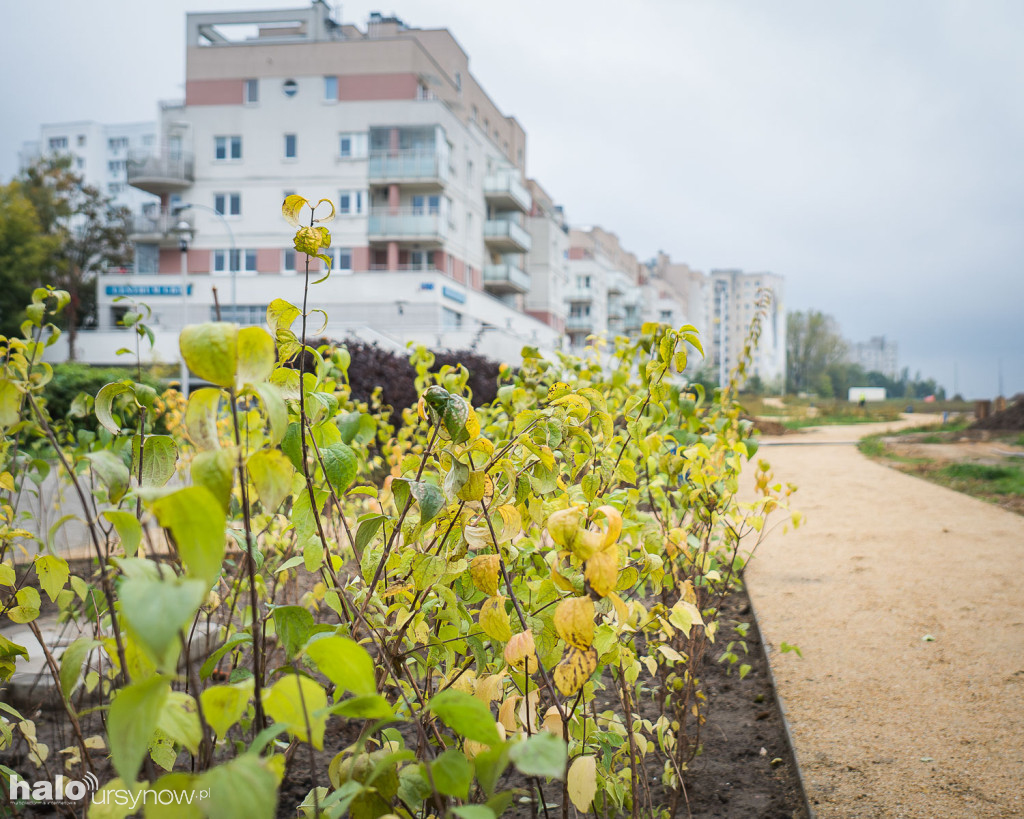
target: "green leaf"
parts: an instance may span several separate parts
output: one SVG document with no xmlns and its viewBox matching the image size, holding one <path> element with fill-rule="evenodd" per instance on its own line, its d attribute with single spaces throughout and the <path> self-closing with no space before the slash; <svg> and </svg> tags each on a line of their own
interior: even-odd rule
<svg viewBox="0 0 1024 819">
<path fill-rule="evenodd" d="M 127 557 L 132 557 L 136 554 L 142 538 L 142 531 L 141 524 L 133 513 L 117 510 L 106 510 L 101 513 L 114 527 Z"/>
<path fill-rule="evenodd" d="M 403 479 L 397 479 L 391 484 L 400 508 L 404 505 L 406 492 L 412 495 L 420 509 L 420 520 L 423 525 L 433 520 L 445 505 L 444 495 L 440 488 L 433 484 L 421 481 L 414 481 Z"/>
<path fill-rule="evenodd" d="M 39 616 L 41 599 L 37 590 L 29 586 L 21 588 L 14 597 L 18 605 L 9 609 L 7 613 L 9 619 L 13 622 L 21 624 L 31 622 Z"/>
<path fill-rule="evenodd" d="M 451 813 L 460 819 L 496 819 L 496 814 L 494 810 L 486 805 L 476 804 L 460 806 L 451 808 Z"/>
<path fill-rule="evenodd" d="M 442 794 L 467 799 L 473 775 L 473 768 L 462 751 L 451 749 L 440 754 L 430 765 L 430 771 L 436 788 Z"/>
<path fill-rule="evenodd" d="M 192 392 L 189 398 L 185 414 L 185 424 L 188 435 L 192 442 L 201 450 L 207 450 L 216 449 L 220 447 L 217 419 L 222 392 L 216 388 L 202 388 Z"/>
<path fill-rule="evenodd" d="M 294 422 L 289 424 L 285 434 L 280 443 L 280 449 L 289 459 L 297 471 L 302 471 L 303 467 L 302 449 L 302 445 L 299 432 L 300 428 L 298 422 Z"/>
<path fill-rule="evenodd" d="M 0 633 L 0 682 L 8 680 L 13 674 L 15 670 L 18 656 L 29 660 L 29 654 L 26 648 L 9 640 Z M 4 706 L 1 702 L 0 706 Z"/>
<path fill-rule="evenodd" d="M 237 380 L 240 385 L 254 385 L 267 381 L 275 368 L 276 354 L 274 340 L 266 330 L 260 327 L 244 327 L 237 332 Z"/>
<path fill-rule="evenodd" d="M 201 693 L 200 700 L 206 720 L 217 737 L 223 738 L 232 726 L 238 722 L 246 712 L 254 691 L 254 681 L 251 677 L 236 684 L 211 686 Z"/>
<path fill-rule="evenodd" d="M 216 449 L 197 453 L 192 459 L 191 468 L 191 480 L 194 485 L 206 488 L 216 499 L 225 512 L 229 510 L 234 481 L 236 461 L 235 448 L 228 449 Z"/>
<path fill-rule="evenodd" d="M 97 641 L 87 637 L 79 637 L 70 644 L 64 651 L 60 659 L 59 677 L 61 689 L 65 699 L 69 699 L 79 679 L 84 661 L 92 650 L 101 644 Z"/>
<path fill-rule="evenodd" d="M 142 472 L 142 478 L 141 485 L 145 487 L 160 487 L 165 485 L 175 473 L 175 468 L 178 454 L 176 444 L 171 436 L 163 435 L 151 435 L 146 438 L 143 445 Z M 133 436 L 133 472 L 137 475 L 138 455 L 138 444 L 139 436 Z"/>
<path fill-rule="evenodd" d="M 159 717 L 157 727 L 172 740 L 185 748 L 192 754 L 197 754 L 202 735 L 202 730 L 194 698 L 190 695 L 183 692 L 171 691 L 168 695 Z"/>
<path fill-rule="evenodd" d="M 161 777 L 143 793 L 147 798 L 151 790 L 155 795 L 146 799 L 144 815 L 145 819 L 202 819 L 203 814 L 199 804 L 200 798 L 200 790 L 197 783 L 197 777 L 191 774 L 180 772 L 172 772 Z M 92 819 L 93 810 L 91 808 L 88 816 Z"/>
<path fill-rule="evenodd" d="M 501 743 L 494 718 L 488 706 L 474 696 L 452 689 L 448 689 L 434 696 L 427 705 L 428 709 L 459 735 L 487 745 L 495 746 Z"/>
<path fill-rule="evenodd" d="M 356 533 L 355 546 L 356 550 L 361 554 L 372 540 L 380 529 L 386 519 L 384 515 L 374 515 L 365 519 L 360 523 Z"/>
<path fill-rule="evenodd" d="M 212 586 L 220 572 L 226 545 L 225 533 L 226 515 L 219 502 L 209 490 L 199 486 L 182 489 L 160 498 L 152 504 L 152 509 L 161 526 L 170 529 L 187 572 L 191 576 L 200 578 L 207 582 L 207 587 Z"/>
<path fill-rule="evenodd" d="M 258 383 L 254 387 L 261 399 L 270 422 L 271 436 L 271 443 L 276 446 L 281 442 L 287 430 L 288 424 L 288 416 L 286 404 L 280 390 L 272 383 Z"/>
<path fill-rule="evenodd" d="M 391 706 L 385 698 L 378 694 L 353 697 L 343 701 L 331 707 L 331 713 L 351 718 L 366 719 L 394 719 L 395 715 Z"/>
<path fill-rule="evenodd" d="M 109 708 L 107 722 L 107 730 L 112 762 L 119 776 L 126 782 L 134 782 L 156 729 L 160 714 L 170 689 L 170 681 L 162 676 L 155 676 L 129 685 L 118 692 Z"/>
<path fill-rule="evenodd" d="M 287 457 L 279 450 L 262 450 L 252 454 L 248 459 L 247 467 L 259 498 L 265 511 L 272 513 L 276 511 L 290 491 L 294 470 Z"/>
<path fill-rule="evenodd" d="M 96 452 L 86 453 L 85 457 L 90 461 L 93 469 L 107 488 L 111 502 L 116 503 L 123 497 L 128 487 L 130 478 L 128 468 L 122 460 L 110 450 L 101 450 Z"/>
<path fill-rule="evenodd" d="M 321 451 L 325 469 L 326 477 L 334 489 L 336 494 L 342 496 L 354 481 L 357 473 L 357 459 L 352 449 L 343 443 L 337 443 L 324 448 Z"/>
<path fill-rule="evenodd" d="M 288 660 L 294 659 L 308 640 L 313 632 L 314 622 L 312 614 L 302 606 L 290 605 L 275 607 L 272 613 L 279 641 L 284 649 Z"/>
<path fill-rule="evenodd" d="M 256 754 L 248 753 L 211 769 L 200 776 L 197 782 L 200 793 L 206 794 L 201 803 L 205 816 L 219 819 L 274 819 L 277 803 L 277 779 L 267 763 Z"/>
<path fill-rule="evenodd" d="M 474 764 L 476 772 L 477 780 L 487 796 L 491 796 L 494 792 L 500 778 L 508 766 L 509 762 L 509 743 L 502 743 L 478 754 L 474 758 Z"/>
<path fill-rule="evenodd" d="M 192 620 L 205 598 L 209 587 L 204 580 L 170 577 L 162 580 L 142 576 L 125 579 L 121 584 L 119 596 L 122 615 L 129 632 L 159 668 L 170 673 L 174 671 L 181 648 L 179 634 Z"/>
<path fill-rule="evenodd" d="M 271 688 L 263 691 L 263 702 L 266 713 L 277 723 L 284 725 L 290 734 L 305 742 L 310 742 L 316 750 L 322 750 L 326 719 L 325 707 L 327 703 L 326 693 L 318 683 L 307 677 L 289 674 L 279 679 Z"/>
<path fill-rule="evenodd" d="M 64 588 L 68 580 L 70 573 L 67 561 L 62 558 L 51 555 L 38 555 L 34 560 L 35 569 L 42 588 L 47 594 L 51 601 L 55 601 L 58 593 Z"/>
<path fill-rule="evenodd" d="M 418 554 L 413 558 L 412 571 L 412 576 L 415 587 L 419 592 L 429 588 L 444 575 L 447 567 L 447 561 L 440 555 Z"/>
<path fill-rule="evenodd" d="M 214 651 L 203 663 L 200 670 L 200 679 L 205 680 L 208 678 L 223 656 L 240 645 L 246 643 L 251 643 L 252 639 L 250 634 L 246 632 L 237 632 L 230 637 L 225 643 Z"/>
<path fill-rule="evenodd" d="M 566 743 L 560 738 L 546 731 L 541 731 L 525 741 L 512 745 L 509 752 L 509 758 L 520 772 L 528 776 L 542 776 L 561 780 L 564 776 L 568 755 Z"/>
<path fill-rule="evenodd" d="M 17 423 L 20 419 L 20 411 L 22 396 L 21 392 L 13 381 L 4 378 L 0 383 L 0 427 L 8 427 Z"/>
<path fill-rule="evenodd" d="M 222 387 L 233 388 L 238 361 L 238 328 L 235 324 L 224 322 L 208 322 L 196 325 L 189 325 L 182 329 L 179 339 L 179 347 L 189 369 L 199 378 Z"/>
<path fill-rule="evenodd" d="M 339 691 L 346 690 L 358 696 L 377 694 L 374 663 L 367 651 L 357 643 L 348 638 L 336 635 L 317 636 L 306 645 L 304 653 L 315 664 L 319 671 L 334 683 Z"/>
<path fill-rule="evenodd" d="M 120 434 L 121 429 L 119 421 L 112 416 L 112 406 L 114 398 L 128 392 L 132 392 L 132 387 L 124 382 L 114 382 L 106 385 L 100 389 L 96 396 L 94 410 L 97 420 L 114 435 Z"/>
</svg>

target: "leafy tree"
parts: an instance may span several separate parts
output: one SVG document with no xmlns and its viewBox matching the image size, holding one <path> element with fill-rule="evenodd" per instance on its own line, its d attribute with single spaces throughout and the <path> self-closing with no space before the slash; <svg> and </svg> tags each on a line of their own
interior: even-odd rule
<svg viewBox="0 0 1024 819">
<path fill-rule="evenodd" d="M 844 360 L 847 350 L 846 345 L 839 333 L 838 326 L 832 317 L 818 311 L 811 310 L 806 313 L 799 311 L 790 313 L 787 318 L 787 392 L 794 393 L 822 388 L 827 384 L 830 396 L 832 389 L 831 377 L 827 382 L 823 377 L 828 375 L 829 367 Z"/>
<path fill-rule="evenodd" d="M 16 334 L 24 315 L 24 305 L 30 301 L 34 285 L 51 256 L 56 243 L 43 235 L 37 214 L 19 182 L 14 181 L 0 188 L 0 335 L 10 336 Z"/>
<path fill-rule="evenodd" d="M 129 242 L 130 216 L 128 209 L 116 205 L 96 187 L 86 184 L 81 176 L 72 171 L 70 156 L 42 157 L 23 171 L 19 180 L 23 190 L 35 209 L 42 233 L 55 241 L 45 270 L 40 270 L 31 281 L 36 284 L 45 281 L 69 293 L 70 301 L 63 316 L 68 335 L 70 356 L 73 360 L 77 329 L 95 324 L 95 276 L 109 267 L 130 264 L 132 255 Z"/>
</svg>

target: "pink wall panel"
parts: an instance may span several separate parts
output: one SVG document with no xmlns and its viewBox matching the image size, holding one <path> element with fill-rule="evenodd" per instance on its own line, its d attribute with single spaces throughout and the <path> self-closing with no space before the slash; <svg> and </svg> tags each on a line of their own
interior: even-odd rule
<svg viewBox="0 0 1024 819">
<path fill-rule="evenodd" d="M 195 80 L 186 82 L 186 105 L 196 105 L 242 104 L 244 93 L 244 79 L 226 79 L 224 80 Z"/>
<path fill-rule="evenodd" d="M 340 76 L 338 87 L 339 100 L 349 101 L 416 99 L 419 80 L 415 74 L 360 74 L 358 75 Z"/>
</svg>

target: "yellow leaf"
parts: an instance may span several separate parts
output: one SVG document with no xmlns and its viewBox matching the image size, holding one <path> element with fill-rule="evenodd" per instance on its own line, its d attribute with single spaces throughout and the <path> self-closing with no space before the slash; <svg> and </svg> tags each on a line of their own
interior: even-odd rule
<svg viewBox="0 0 1024 819">
<path fill-rule="evenodd" d="M 483 498 L 486 490 L 489 479 L 483 471 L 478 470 L 470 472 L 465 484 L 457 491 L 457 497 L 461 500 L 469 502 L 478 501 Z"/>
<path fill-rule="evenodd" d="M 553 512 L 548 518 L 546 524 L 548 531 L 555 543 L 567 549 L 571 549 L 583 522 L 583 513 L 579 507 L 570 507 L 570 508 Z"/>
<path fill-rule="evenodd" d="M 506 542 L 511 540 L 522 531 L 522 523 L 521 516 L 517 507 L 511 504 L 504 504 L 498 508 L 498 512 L 502 519 L 503 524 L 501 534 L 499 535 L 501 542 Z"/>
<path fill-rule="evenodd" d="M 612 506 L 604 505 L 599 507 L 595 511 L 595 515 L 602 515 L 608 520 L 608 527 L 605 531 L 601 543 L 601 547 L 607 547 L 617 541 L 622 528 L 622 517 L 620 512 Z"/>
<path fill-rule="evenodd" d="M 610 592 L 608 596 L 612 603 L 615 610 L 620 626 L 627 626 L 629 619 L 629 609 L 621 598 L 615 592 Z"/>
<path fill-rule="evenodd" d="M 560 738 L 563 737 L 563 723 L 557 707 L 551 705 L 546 712 L 542 726 L 542 730 L 545 730 Z"/>
<path fill-rule="evenodd" d="M 315 212 L 319 208 L 321 204 L 327 203 L 330 208 L 330 213 L 326 216 L 314 219 L 314 222 L 318 224 L 325 224 L 333 220 L 336 213 L 334 205 L 332 201 L 328 199 L 321 199 L 313 209 Z"/>
<path fill-rule="evenodd" d="M 525 697 L 520 705 L 518 712 L 519 721 L 524 726 L 528 726 L 529 733 L 532 734 L 537 731 L 537 725 L 539 718 L 539 706 L 540 688 L 534 688 L 529 693 L 527 697 Z"/>
<path fill-rule="evenodd" d="M 594 603 L 589 597 L 572 597 L 561 601 L 556 608 L 553 619 L 553 623 L 558 634 L 568 645 L 578 649 L 586 649 L 590 647 L 594 638 Z"/>
<path fill-rule="evenodd" d="M 503 726 L 506 732 L 511 734 L 517 730 L 517 725 L 515 715 L 515 707 L 519 698 L 518 695 L 511 694 L 504 700 L 499 708 L 498 723 Z"/>
<path fill-rule="evenodd" d="M 593 590 L 603 598 L 615 589 L 618 578 L 618 547 L 613 543 L 595 553 L 586 561 L 585 576 Z"/>
<path fill-rule="evenodd" d="M 504 659 L 513 667 L 521 671 L 525 669 L 529 675 L 538 670 L 538 660 L 536 654 L 534 637 L 530 629 L 511 636 L 505 648 Z"/>
<path fill-rule="evenodd" d="M 296 227 L 300 226 L 299 215 L 303 207 L 310 205 L 305 198 L 295 194 L 286 197 L 282 206 L 282 214 L 288 223 Z"/>
<path fill-rule="evenodd" d="M 474 694 L 479 699 L 489 705 L 489 703 L 501 697 L 505 673 L 499 673 L 486 676 L 477 682 Z"/>
<path fill-rule="evenodd" d="M 570 766 L 567 777 L 567 790 L 571 800 L 579 812 L 584 814 L 588 812 L 596 792 L 596 758 L 591 755 L 584 755 L 576 758 Z"/>
<path fill-rule="evenodd" d="M 584 685 L 597 668 L 597 652 L 593 647 L 583 651 L 571 647 L 563 660 L 555 667 L 553 675 L 555 685 L 563 695 L 568 696 L 576 694 Z"/>
<path fill-rule="evenodd" d="M 505 597 L 500 595 L 489 597 L 482 605 L 478 619 L 480 627 L 489 638 L 503 642 L 508 641 L 512 636 L 509 617 L 505 609 Z"/>
<path fill-rule="evenodd" d="M 470 563 L 470 573 L 475 586 L 489 596 L 497 595 L 500 566 L 500 557 L 495 554 L 477 556 Z"/>
</svg>

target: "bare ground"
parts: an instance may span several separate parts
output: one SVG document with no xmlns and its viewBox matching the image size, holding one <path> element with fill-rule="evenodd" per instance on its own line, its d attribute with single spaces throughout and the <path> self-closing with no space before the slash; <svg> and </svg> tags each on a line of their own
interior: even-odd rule
<svg viewBox="0 0 1024 819">
<path fill-rule="evenodd" d="M 777 647 L 782 640 L 799 646 L 804 655 L 774 653 L 771 660 L 812 805 L 819 817 L 1024 817 L 1024 541 L 1024 518 L 870 461 L 849 442 L 896 424 L 819 428 L 765 444 L 759 455 L 771 461 L 776 477 L 800 485 L 793 504 L 808 517 L 804 527 L 786 534 L 775 532 L 762 545 L 746 575 L 767 643 Z M 918 425 L 929 420 L 917 414 L 903 424 Z"/>
</svg>

